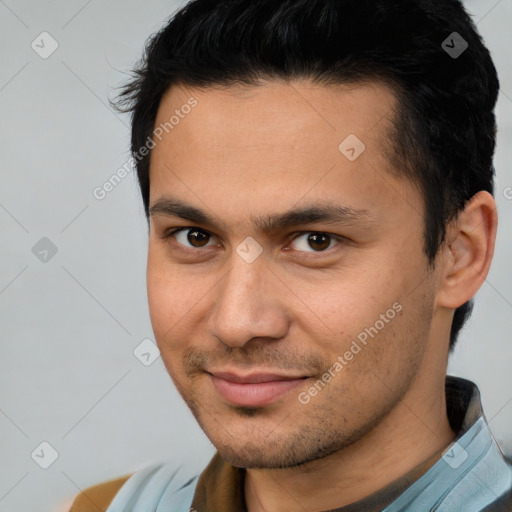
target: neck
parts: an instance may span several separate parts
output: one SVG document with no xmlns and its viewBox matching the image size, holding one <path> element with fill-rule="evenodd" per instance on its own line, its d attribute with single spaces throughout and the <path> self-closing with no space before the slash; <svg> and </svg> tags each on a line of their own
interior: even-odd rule
<svg viewBox="0 0 512 512">
<path fill-rule="evenodd" d="M 449 424 L 446 409 L 444 381 L 434 390 L 426 390 L 422 384 L 421 379 L 417 379 L 401 401 L 381 422 L 361 438 L 339 452 L 298 467 L 279 469 L 247 469 L 245 479 L 245 499 L 249 512 L 276 512 L 284 510 L 291 512 L 314 512 L 342 507 L 370 495 L 408 472 L 447 446 L 455 435 Z"/>
</svg>

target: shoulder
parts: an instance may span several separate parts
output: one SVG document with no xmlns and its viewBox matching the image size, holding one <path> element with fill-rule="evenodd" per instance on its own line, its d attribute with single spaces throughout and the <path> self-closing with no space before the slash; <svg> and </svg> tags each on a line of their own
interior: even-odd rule
<svg viewBox="0 0 512 512">
<path fill-rule="evenodd" d="M 85 489 L 76 496 L 69 512 L 105 512 L 118 492 L 125 483 L 132 475 L 132 474 L 98 484 Z"/>
<path fill-rule="evenodd" d="M 131 474 L 90 487 L 81 492 L 75 499 L 69 512 L 107 512 L 133 510 L 134 502 L 138 506 L 137 511 L 145 511 L 155 510 L 159 506 L 159 510 L 174 510 L 171 506 L 182 503 L 190 504 L 192 499 L 199 476 L 191 472 L 174 461 L 168 461 L 147 466 Z"/>
</svg>

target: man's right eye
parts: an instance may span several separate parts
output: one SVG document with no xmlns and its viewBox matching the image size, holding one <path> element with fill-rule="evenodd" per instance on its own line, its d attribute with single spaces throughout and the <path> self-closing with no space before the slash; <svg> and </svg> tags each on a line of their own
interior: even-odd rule
<svg viewBox="0 0 512 512">
<path fill-rule="evenodd" d="M 212 245 L 216 245 L 210 233 L 202 229 L 194 227 L 183 227 L 165 233 L 161 238 L 168 239 L 175 239 L 178 244 L 188 248 L 194 248 L 198 249 L 211 246 Z M 210 244 L 209 242 L 214 242 Z"/>
</svg>

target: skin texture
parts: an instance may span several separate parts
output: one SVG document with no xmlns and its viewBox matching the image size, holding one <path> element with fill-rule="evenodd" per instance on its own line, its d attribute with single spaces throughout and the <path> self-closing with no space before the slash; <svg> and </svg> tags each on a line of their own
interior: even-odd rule
<svg viewBox="0 0 512 512">
<path fill-rule="evenodd" d="M 394 92 L 382 83 L 335 86 L 315 85 L 307 81 L 274 82 L 255 87 L 239 86 L 199 89 L 176 85 L 162 99 L 155 126 L 165 122 L 193 96 L 198 105 L 157 143 L 150 160 L 150 205 L 173 199 L 201 210 L 214 219 L 212 226 L 165 214 L 164 208 L 155 208 L 151 215 L 147 277 L 151 321 L 163 361 L 174 383 L 209 439 L 229 463 L 247 469 L 244 489 L 249 512 L 316 511 L 338 507 L 356 501 L 386 485 L 449 444 L 455 434 L 448 425 L 444 391 L 450 328 L 454 310 L 475 294 L 487 274 L 494 248 L 497 220 L 494 200 L 487 192 L 479 192 L 450 226 L 433 270 L 423 251 L 423 203 L 421 193 L 408 181 L 394 177 L 388 158 L 390 125 L 396 100 Z M 208 371 L 230 371 L 240 374 L 267 372 L 306 377 L 299 385 L 272 403 L 258 408 L 236 407 L 217 393 Z M 367 211 L 365 216 L 342 222 L 318 221 L 262 232 L 254 219 L 327 203 Z M 372 326 L 397 303 L 401 309 L 356 353 L 306 405 L 297 398 L 307 391 L 350 349 L 360 333 Z M 367 149 L 352 162 L 338 148 L 347 135 L 355 133 Z M 250 264 L 236 250 L 250 236 L 263 252 Z M 324 245 L 312 243 L 309 234 L 328 233 Z M 176 228 L 195 228 L 166 238 Z"/>
</svg>

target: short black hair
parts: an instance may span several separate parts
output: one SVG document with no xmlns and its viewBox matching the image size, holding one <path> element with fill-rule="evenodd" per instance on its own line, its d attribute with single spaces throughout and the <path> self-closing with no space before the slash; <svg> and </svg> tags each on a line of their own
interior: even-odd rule
<svg viewBox="0 0 512 512">
<path fill-rule="evenodd" d="M 146 214 L 149 215 L 149 175 L 150 153 L 141 159 L 139 152 L 153 132 L 157 113 L 163 94 L 173 85 L 179 83 L 200 88 L 241 84 L 256 86 L 261 80 L 280 80 L 309 79 L 318 84 L 341 84 L 382 80 L 393 86 L 399 104 L 393 117 L 391 162 L 397 174 L 407 178 L 420 190 L 424 199 L 424 251 L 432 267 L 441 244 L 445 241 L 446 226 L 476 193 L 483 190 L 493 193 L 495 135 L 496 125 L 494 111 L 499 89 L 498 77 L 489 52 L 470 17 L 459 0 L 271 0 L 192 0 L 174 14 L 163 28 L 148 40 L 144 55 L 114 104 L 119 111 L 132 113 L 131 151 L 137 158 L 137 172 Z M 450 353 L 454 348 L 459 332 L 471 314 L 474 300 L 470 300 L 455 310 L 450 336 Z"/>
</svg>

